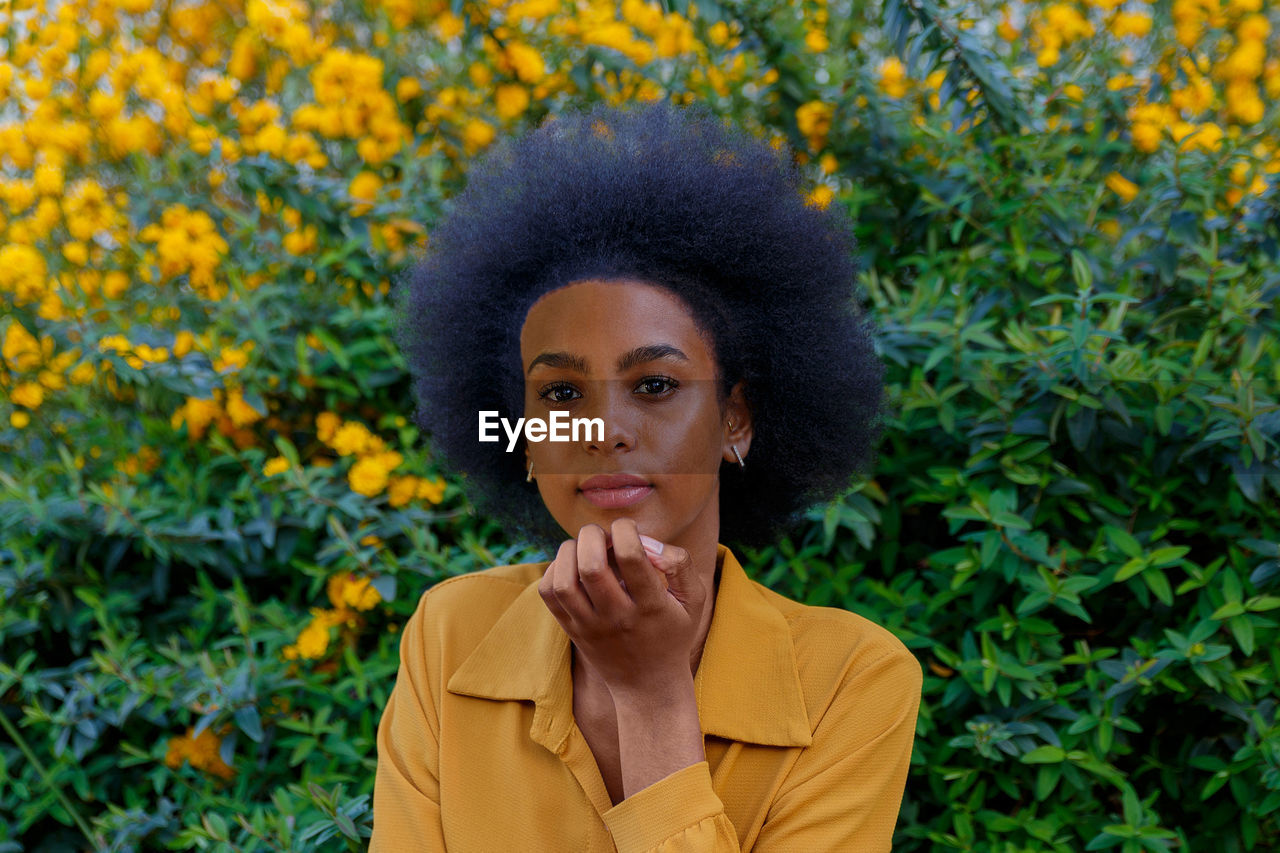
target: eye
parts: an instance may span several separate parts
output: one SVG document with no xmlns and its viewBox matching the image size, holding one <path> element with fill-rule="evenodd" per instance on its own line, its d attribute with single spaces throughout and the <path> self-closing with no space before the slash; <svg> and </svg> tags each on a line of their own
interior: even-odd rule
<svg viewBox="0 0 1280 853">
<path fill-rule="evenodd" d="M 671 377 L 656 375 L 642 378 L 637 384 L 636 391 L 650 397 L 662 397 L 669 396 L 679 386 L 679 382 Z"/>
<path fill-rule="evenodd" d="M 561 382 L 550 384 L 539 390 L 538 398 L 553 404 L 562 404 L 567 403 L 582 396 L 571 384 Z"/>
</svg>

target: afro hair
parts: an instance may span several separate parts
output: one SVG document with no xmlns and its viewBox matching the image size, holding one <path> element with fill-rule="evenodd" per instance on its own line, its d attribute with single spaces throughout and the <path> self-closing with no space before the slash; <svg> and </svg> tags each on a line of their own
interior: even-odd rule
<svg viewBox="0 0 1280 853">
<path fill-rule="evenodd" d="M 417 407 L 414 418 L 448 466 L 464 476 L 468 493 L 481 511 L 545 547 L 564 538 L 532 483 L 525 483 L 524 456 L 476 439 L 478 411 L 523 412 L 524 386 L 518 339 L 528 310 L 542 295 L 576 280 L 616 278 L 652 282 L 681 298 L 711 343 L 720 371 L 721 395 L 742 380 L 755 431 L 745 470 L 732 463 L 721 466 L 720 540 L 732 546 L 762 546 L 779 536 L 808 507 L 840 495 L 873 464 L 884 413 L 883 366 L 875 352 L 874 329 L 855 303 L 856 242 L 846 215 L 806 203 L 799 170 L 787 152 L 724 122 L 703 107 L 657 102 L 627 107 L 599 106 L 551 118 L 526 136 L 501 142 L 470 170 L 466 188 L 455 196 L 424 251 L 396 280 L 396 340 L 407 360 Z"/>
</svg>

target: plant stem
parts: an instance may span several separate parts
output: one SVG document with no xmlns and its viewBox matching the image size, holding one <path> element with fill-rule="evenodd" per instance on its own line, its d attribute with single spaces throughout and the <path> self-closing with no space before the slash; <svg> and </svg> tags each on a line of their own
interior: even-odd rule
<svg viewBox="0 0 1280 853">
<path fill-rule="evenodd" d="M 5 713 L 0 712 L 0 724 L 19 748 L 48 788 L 53 791 L 62 805 L 71 816 L 79 829 L 94 848 L 102 848 L 101 840 L 96 838 L 85 820 L 59 785 L 51 777 L 48 772 L 36 757 L 23 737 Z"/>
</svg>

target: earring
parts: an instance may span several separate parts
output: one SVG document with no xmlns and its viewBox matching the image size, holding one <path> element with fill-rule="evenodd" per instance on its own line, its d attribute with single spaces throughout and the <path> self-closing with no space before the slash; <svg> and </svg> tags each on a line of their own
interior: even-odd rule
<svg viewBox="0 0 1280 853">
<path fill-rule="evenodd" d="M 731 432 L 733 429 L 733 425 L 731 421 L 730 421 L 726 423 L 728 428 Z"/>
<path fill-rule="evenodd" d="M 737 460 L 740 469 L 745 469 L 745 465 L 744 461 L 736 447 L 736 445 L 732 445 L 731 448 Z"/>
<path fill-rule="evenodd" d="M 526 478 L 526 482 L 531 482 L 534 480 L 533 471 L 534 471 L 531 459 L 529 462 L 527 474 Z"/>
</svg>

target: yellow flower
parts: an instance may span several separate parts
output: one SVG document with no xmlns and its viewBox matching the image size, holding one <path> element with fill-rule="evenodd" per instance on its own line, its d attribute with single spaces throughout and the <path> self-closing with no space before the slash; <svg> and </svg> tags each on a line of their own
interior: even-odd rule
<svg viewBox="0 0 1280 853">
<path fill-rule="evenodd" d="M 1188 151 L 1197 148 L 1208 152 L 1217 151 L 1220 146 L 1224 132 L 1217 124 L 1207 123 L 1200 125 L 1189 133 L 1183 133 L 1178 126 L 1182 123 L 1176 123 L 1173 133 L 1175 140 L 1179 141 L 1181 147 L 1185 145 Z"/>
<path fill-rule="evenodd" d="M 23 382 L 14 387 L 10 394 L 10 398 L 12 402 L 30 409 L 37 409 L 44 402 L 44 388 L 37 382 Z"/>
<path fill-rule="evenodd" d="M 908 80 L 905 67 L 899 59 L 891 56 L 883 60 L 879 68 L 880 86 L 889 97 L 899 98 L 904 96 L 908 90 Z"/>
<path fill-rule="evenodd" d="M 389 470 L 379 456 L 371 456 L 359 459 L 351 468 L 348 473 L 349 486 L 353 491 L 372 498 L 380 493 L 387 487 Z"/>
<path fill-rule="evenodd" d="M 464 146 L 468 154 L 474 154 L 489 145 L 496 136 L 496 130 L 492 125 L 479 118 L 471 118 L 463 128 L 463 136 Z"/>
<path fill-rule="evenodd" d="M 290 464 L 288 460 L 282 456 L 276 456 L 266 462 L 263 468 L 263 475 L 267 477 L 271 477 L 289 470 Z"/>
<path fill-rule="evenodd" d="M 309 659 L 317 659 L 323 656 L 327 650 L 330 638 L 328 626 L 322 618 L 313 618 L 312 622 L 299 634 L 296 646 L 298 656 Z"/>
<path fill-rule="evenodd" d="M 812 53 L 820 53 L 827 50 L 830 46 L 830 42 L 825 32 L 818 29 L 810 29 L 806 32 L 805 39 L 806 46 Z"/>
<path fill-rule="evenodd" d="M 1049 67 L 1056 64 L 1060 59 L 1060 51 L 1056 48 L 1050 47 L 1046 47 L 1037 54 L 1037 63 L 1041 68 Z"/>
<path fill-rule="evenodd" d="M 417 79 L 412 77 L 404 77 L 399 80 L 396 85 L 396 96 L 397 100 L 403 103 L 421 94 L 422 90 L 421 85 Z"/>
<path fill-rule="evenodd" d="M 65 259 L 70 263 L 76 266 L 84 266 L 89 261 L 88 248 L 85 243 L 78 241 L 69 241 L 62 246 L 62 253 Z"/>
<path fill-rule="evenodd" d="M 1152 19 L 1148 14 L 1122 12 L 1117 14 L 1110 27 L 1113 35 L 1119 39 L 1129 35 L 1144 37 L 1150 32 L 1152 25 Z"/>
<path fill-rule="evenodd" d="M 1224 95 L 1229 114 L 1244 124 L 1252 124 L 1261 120 L 1264 116 L 1265 106 L 1259 97 L 1256 85 L 1251 82 L 1240 80 L 1233 80 L 1226 88 Z"/>
<path fill-rule="evenodd" d="M 259 412 L 244 399 L 242 393 L 238 388 L 228 394 L 225 404 L 225 410 L 236 428 L 252 425 L 264 416 Z"/>
<path fill-rule="evenodd" d="M 1012 42 L 1019 37 L 1020 31 L 1014 26 L 1010 17 L 1010 7 L 1006 5 L 1001 8 L 1001 19 L 996 29 L 999 36 L 1007 42 Z"/>
<path fill-rule="evenodd" d="M 208 399 L 188 398 L 182 407 L 177 410 L 171 418 L 171 426 L 176 429 L 186 422 L 189 437 L 195 441 L 203 437 L 209 424 L 219 417 L 222 413 L 220 405 L 216 400 Z"/>
<path fill-rule="evenodd" d="M 539 20 L 549 17 L 559 10 L 561 6 L 561 0 L 519 0 L 509 6 L 507 12 L 510 21 L 514 24 L 523 19 Z"/>
<path fill-rule="evenodd" d="M 352 214 L 356 216 L 362 215 L 372 209 L 372 203 L 382 186 L 382 182 L 378 175 L 368 171 L 361 171 L 350 181 L 348 188 L 348 193 L 353 199 L 367 203 L 353 205 Z"/>
<path fill-rule="evenodd" d="M 418 478 L 411 475 L 392 477 L 388 487 L 388 502 L 393 507 L 400 507 L 406 505 L 414 498 L 418 483 Z"/>
<path fill-rule="evenodd" d="M 537 83 L 546 73 L 544 61 L 536 49 L 526 44 L 516 42 L 508 44 L 505 51 L 505 58 L 515 73 L 519 80 L 525 83 Z"/>
<path fill-rule="evenodd" d="M 372 585 L 368 577 L 357 577 L 348 571 L 331 576 L 327 583 L 327 594 L 334 607 L 340 609 L 349 607 L 359 611 L 368 611 L 382 601 L 380 594 Z"/>
<path fill-rule="evenodd" d="M 835 195 L 834 191 L 829 186 L 823 185 L 817 185 L 809 194 L 806 202 L 808 205 L 823 209 L 829 206 Z"/>
<path fill-rule="evenodd" d="M 236 772 L 222 760 L 220 755 L 222 738 L 210 728 L 204 729 L 198 736 L 194 736 L 194 728 L 189 727 L 185 735 L 170 738 L 164 762 L 168 767 L 176 769 L 186 760 L 194 767 L 225 779 L 231 779 Z M 228 730 L 224 727 L 222 734 Z"/>
<path fill-rule="evenodd" d="M 316 416 L 316 422 L 317 438 L 322 442 L 328 444 L 333 440 L 336 433 L 341 425 L 341 419 L 335 413 L 326 411 Z"/>
<path fill-rule="evenodd" d="M 357 421 L 343 423 L 333 434 L 330 441 L 326 442 L 342 456 L 364 453 L 371 444 L 374 437 L 365 425 Z M 322 426 L 317 418 L 318 429 L 328 429 L 332 422 L 327 419 Z"/>
<path fill-rule="evenodd" d="M 24 371 L 35 367 L 42 363 L 42 350 L 40 345 L 21 323 L 13 319 L 6 330 L 2 346 L 0 346 L 4 358 L 11 368 L 18 371 Z"/>
<path fill-rule="evenodd" d="M 1127 203 L 1132 201 L 1139 191 L 1138 186 L 1117 172 L 1111 172 L 1105 179 L 1106 186 L 1122 198 Z"/>
<path fill-rule="evenodd" d="M 192 350 L 195 344 L 195 336 L 188 330 L 183 329 L 176 334 L 172 349 L 173 355 L 177 358 L 182 358 Z"/>
<path fill-rule="evenodd" d="M 1161 132 L 1157 125 L 1143 122 L 1135 124 L 1131 127 L 1131 135 L 1135 149 L 1148 153 L 1156 151 L 1159 147 L 1161 139 Z"/>
<path fill-rule="evenodd" d="M 796 113 L 797 126 L 801 133 L 807 137 L 811 148 L 818 149 L 824 145 L 832 124 L 833 108 L 830 104 L 819 101 L 810 101 L 797 108 Z"/>
<path fill-rule="evenodd" d="M 1270 23 L 1264 15 L 1254 14 L 1243 19 L 1236 28 L 1236 36 L 1242 42 L 1247 41 L 1264 42 L 1271 32 Z"/>
<path fill-rule="evenodd" d="M 437 36 L 443 41 L 450 41 L 458 37 L 464 32 L 465 24 L 463 20 L 449 11 L 445 11 L 436 16 L 432 28 Z"/>
<path fill-rule="evenodd" d="M 524 87 L 517 84 L 505 84 L 498 87 L 495 93 L 495 106 L 497 114 L 504 119 L 510 119 L 515 118 L 522 114 L 528 107 L 530 99 L 527 91 Z"/>
<path fill-rule="evenodd" d="M 433 504 L 437 504 L 441 502 L 446 488 L 446 484 L 444 480 L 440 478 L 427 479 L 423 478 L 418 481 L 415 497 L 421 500 L 426 500 Z"/>
</svg>

